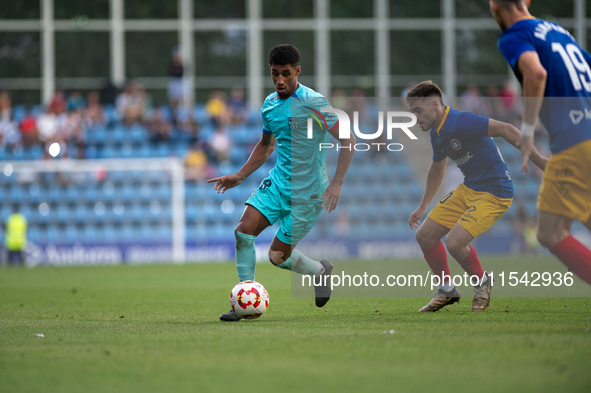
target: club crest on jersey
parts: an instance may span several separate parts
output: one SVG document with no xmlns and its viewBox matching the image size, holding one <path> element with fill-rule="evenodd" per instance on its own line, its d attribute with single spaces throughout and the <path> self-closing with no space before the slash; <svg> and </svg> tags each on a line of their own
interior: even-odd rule
<svg viewBox="0 0 591 393">
<path fill-rule="evenodd" d="M 299 119 L 296 117 L 288 117 L 288 125 L 291 130 L 295 130 L 298 128 L 299 124 Z"/>
<path fill-rule="evenodd" d="M 451 142 L 451 147 L 455 150 L 459 150 L 461 147 L 461 143 L 456 139 L 452 139 Z"/>
</svg>

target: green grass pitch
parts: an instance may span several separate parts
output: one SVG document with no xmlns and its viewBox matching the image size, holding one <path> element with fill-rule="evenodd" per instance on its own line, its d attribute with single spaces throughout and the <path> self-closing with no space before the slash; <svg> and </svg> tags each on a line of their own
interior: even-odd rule
<svg viewBox="0 0 591 393">
<path fill-rule="evenodd" d="M 428 301 L 430 293 L 427 288 L 424 298 L 333 298 L 323 309 L 316 309 L 313 298 L 291 298 L 289 274 L 268 264 L 258 265 L 257 278 L 270 292 L 270 308 L 260 320 L 223 323 L 218 320 L 218 315 L 229 310 L 228 296 L 237 279 L 234 264 L 196 264 L 188 265 L 116 266 L 26 269 L 0 268 L 0 392 L 11 392 L 307 392 L 590 392 L 591 381 L 591 298 L 494 298 L 485 313 L 472 314 L 470 294 L 458 304 L 433 314 L 420 314 L 416 311 Z"/>
</svg>

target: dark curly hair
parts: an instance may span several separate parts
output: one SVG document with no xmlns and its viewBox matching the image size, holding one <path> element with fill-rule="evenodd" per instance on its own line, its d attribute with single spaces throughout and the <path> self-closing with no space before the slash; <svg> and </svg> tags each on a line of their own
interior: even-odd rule
<svg viewBox="0 0 591 393">
<path fill-rule="evenodd" d="M 281 44 L 276 46 L 270 51 L 268 59 L 269 61 L 269 65 L 285 65 L 289 64 L 295 67 L 299 66 L 300 55 L 299 50 L 294 46 L 290 44 Z"/>
</svg>

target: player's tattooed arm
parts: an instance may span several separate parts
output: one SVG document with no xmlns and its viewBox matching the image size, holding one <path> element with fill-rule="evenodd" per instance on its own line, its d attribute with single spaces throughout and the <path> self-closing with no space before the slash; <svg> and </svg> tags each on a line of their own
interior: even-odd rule
<svg viewBox="0 0 591 393">
<path fill-rule="evenodd" d="M 332 134 L 335 138 L 339 140 L 341 144 L 341 148 L 339 154 L 336 171 L 334 176 L 331 182 L 321 197 L 323 200 L 322 205 L 325 209 L 325 211 L 329 213 L 336 209 L 336 207 L 340 198 L 342 186 L 345 177 L 351 162 L 355 150 L 354 148 L 356 141 L 354 134 L 349 132 L 349 138 L 340 138 L 339 134 L 337 133 Z"/>
<path fill-rule="evenodd" d="M 261 139 L 256 145 L 246 163 L 236 174 L 232 174 L 207 180 L 207 183 L 215 182 L 214 188 L 218 193 L 220 192 L 225 193 L 226 190 L 236 187 L 245 179 L 262 166 L 273 152 L 276 142 L 273 134 L 269 134 L 263 133 Z"/>
<path fill-rule="evenodd" d="M 488 137 L 500 137 L 504 139 L 509 143 L 518 149 L 520 149 L 522 141 L 522 134 L 517 128 L 510 124 L 498 121 L 493 119 L 489 119 L 488 132 Z M 531 154 L 529 155 L 529 159 L 535 165 L 544 171 L 548 159 L 540 154 L 535 147 L 532 146 Z"/>
<path fill-rule="evenodd" d="M 408 222 L 411 229 L 417 228 L 420 224 L 419 220 L 423 217 L 428 207 L 438 190 L 443 180 L 446 168 L 447 159 L 444 159 L 438 162 L 432 161 L 428 171 L 425 191 L 424 192 L 420 206 L 414 211 L 411 214 Z"/>
</svg>

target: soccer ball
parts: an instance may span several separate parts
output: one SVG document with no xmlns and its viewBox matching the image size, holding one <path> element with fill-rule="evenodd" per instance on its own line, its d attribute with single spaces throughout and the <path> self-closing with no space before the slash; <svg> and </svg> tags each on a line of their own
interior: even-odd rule
<svg viewBox="0 0 591 393">
<path fill-rule="evenodd" d="M 269 296 L 267 291 L 260 283 L 251 280 L 238 283 L 232 290 L 230 296 L 230 301 L 232 308 L 238 316 L 247 319 L 255 319 L 264 314 L 268 307 L 269 303 Z"/>
</svg>

